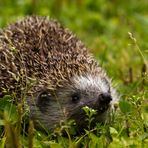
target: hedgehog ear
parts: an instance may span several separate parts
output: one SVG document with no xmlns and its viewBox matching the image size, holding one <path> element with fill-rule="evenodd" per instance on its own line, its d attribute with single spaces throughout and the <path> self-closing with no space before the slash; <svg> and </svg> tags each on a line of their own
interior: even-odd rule
<svg viewBox="0 0 148 148">
<path fill-rule="evenodd" d="M 52 97 L 50 93 L 46 91 L 44 91 L 40 93 L 37 98 L 37 104 L 36 104 L 38 108 L 39 106 L 39 109 L 43 112 L 45 112 L 48 105 L 50 104 L 51 98 Z"/>
</svg>

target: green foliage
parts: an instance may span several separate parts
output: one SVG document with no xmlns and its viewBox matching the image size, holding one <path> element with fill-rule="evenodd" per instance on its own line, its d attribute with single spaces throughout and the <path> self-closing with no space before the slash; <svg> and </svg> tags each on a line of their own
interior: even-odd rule
<svg viewBox="0 0 148 148">
<path fill-rule="evenodd" d="M 132 109 L 130 108 L 132 108 L 130 103 L 127 101 L 120 101 L 119 105 L 121 112 L 126 113 L 124 114 L 130 113 Z"/>
<path fill-rule="evenodd" d="M 90 131 L 91 127 L 91 124 L 94 119 L 93 115 L 94 116 L 97 112 L 96 110 L 92 109 L 87 106 L 86 106 L 84 107 L 83 108 L 84 112 L 85 110 L 86 116 L 87 116 L 86 121 L 88 121 L 88 128 Z"/>
<path fill-rule="evenodd" d="M 0 0 L 0 26 L 3 27 L 10 23 L 27 15 L 45 15 L 57 19 L 76 34 L 91 50 L 102 66 L 106 69 L 108 74 L 114 81 L 114 85 L 117 86 L 118 90 L 121 95 L 121 100 L 119 103 L 119 107 L 112 115 L 112 120 L 108 124 L 102 125 L 96 124 L 95 128 L 91 130 L 91 123 L 94 117 L 92 110 L 86 109 L 87 121 L 89 123 L 88 127 L 89 131 L 86 130 L 82 135 L 75 135 L 75 130 L 71 123 L 67 123 L 64 128 L 66 132 L 66 137 L 62 133 L 60 128 L 58 133 L 46 134 L 43 132 L 35 130 L 31 121 L 29 121 L 27 131 L 25 129 L 24 119 L 27 113 L 23 114 L 23 104 L 15 105 L 11 96 L 6 96 L 0 100 L 0 147 L 22 147 L 38 147 L 40 148 L 45 147 L 57 148 L 64 147 L 75 148 L 79 147 L 100 148 L 108 147 L 113 148 L 117 147 L 120 148 L 126 147 L 137 148 L 146 148 L 148 144 L 148 90 L 148 75 L 147 71 L 148 61 L 148 15 L 147 11 L 148 5 L 147 0 L 126 0 L 122 1 L 118 0 L 97 0 L 95 1 L 89 0 L 23 0 Z"/>
</svg>

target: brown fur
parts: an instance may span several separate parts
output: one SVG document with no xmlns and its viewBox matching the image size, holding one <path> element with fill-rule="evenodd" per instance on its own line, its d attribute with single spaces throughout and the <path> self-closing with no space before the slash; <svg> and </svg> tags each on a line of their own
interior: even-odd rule
<svg viewBox="0 0 148 148">
<path fill-rule="evenodd" d="M 83 43 L 76 38 L 69 30 L 65 29 L 57 22 L 53 20 L 49 20 L 45 17 L 29 17 L 23 20 L 11 25 L 0 32 L 0 69 L 0 81 L 1 79 L 0 87 L 1 91 L 7 91 L 14 92 L 14 90 L 21 93 L 22 89 L 26 89 L 26 80 L 30 81 L 33 80 L 38 88 L 46 85 L 50 89 L 56 89 L 59 87 L 74 75 L 79 75 L 84 74 L 89 71 L 93 73 L 100 71 L 101 69 L 97 67 L 97 63 L 92 59 L 91 55 L 87 53 L 87 50 Z M 15 89 L 17 85 L 17 90 Z"/>
</svg>

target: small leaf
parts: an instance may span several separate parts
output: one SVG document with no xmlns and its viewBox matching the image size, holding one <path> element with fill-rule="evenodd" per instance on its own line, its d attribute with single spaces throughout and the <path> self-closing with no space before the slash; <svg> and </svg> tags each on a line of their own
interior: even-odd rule
<svg viewBox="0 0 148 148">
<path fill-rule="evenodd" d="M 123 100 L 119 102 L 119 106 L 121 111 L 124 113 L 130 113 L 132 110 L 132 105 L 127 101 Z"/>
<path fill-rule="evenodd" d="M 10 106 L 11 105 L 13 100 L 11 96 L 9 95 L 5 95 L 4 97 L 0 99 L 0 110 L 3 111 L 4 110 L 6 106 Z"/>
<path fill-rule="evenodd" d="M 118 134 L 118 132 L 115 128 L 111 127 L 108 129 L 110 129 L 110 133 L 116 135 Z"/>
</svg>

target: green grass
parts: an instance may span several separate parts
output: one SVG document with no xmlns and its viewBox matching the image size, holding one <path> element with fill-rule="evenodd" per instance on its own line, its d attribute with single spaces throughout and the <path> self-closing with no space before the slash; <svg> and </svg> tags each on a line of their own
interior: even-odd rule
<svg viewBox="0 0 148 148">
<path fill-rule="evenodd" d="M 141 148 L 146 148 L 148 144 L 148 75 L 147 71 L 148 63 L 148 12 L 147 10 L 148 6 L 147 0 L 124 0 L 126 1 L 114 0 L 109 1 L 105 0 L 98 0 L 94 1 L 90 0 L 74 0 L 76 1 L 64 0 L 59 1 L 57 0 L 23 0 L 7 0 L 3 1 L 0 1 L 0 26 L 3 27 L 12 22 L 27 15 L 45 15 L 57 19 L 68 28 L 74 32 L 86 45 L 106 70 L 108 74 L 114 81 L 114 85 L 116 86 L 121 98 L 118 109 L 112 115 L 110 123 L 102 126 L 98 125 L 93 129 L 86 130 L 84 134 L 77 136 L 74 134 L 75 130 L 69 122 L 65 128 L 66 137 L 61 134 L 61 129 L 57 129 L 56 134 L 54 133 L 46 134 L 40 131 L 34 129 L 31 120 L 29 123 L 29 131 L 24 131 L 25 127 L 21 127 L 22 121 L 27 122 L 25 118 L 27 113 L 23 113 L 21 104 L 15 106 L 10 101 L 10 96 L 5 96 L 4 100 L 0 100 L 0 147 L 4 148 L 7 142 L 7 147 L 21 147 L 22 144 L 25 147 L 43 147 L 60 148 L 67 147 L 71 148 L 80 147 L 88 147 L 92 148 L 97 147 L 101 148 L 108 147 L 114 148 L 118 147 Z"/>
</svg>

